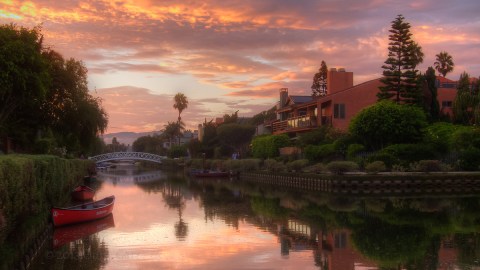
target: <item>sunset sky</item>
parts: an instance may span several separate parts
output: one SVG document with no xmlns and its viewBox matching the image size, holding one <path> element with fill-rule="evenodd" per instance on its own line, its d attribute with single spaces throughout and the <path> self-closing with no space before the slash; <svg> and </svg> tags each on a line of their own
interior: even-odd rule
<svg viewBox="0 0 480 270">
<path fill-rule="evenodd" d="M 89 87 L 93 95 L 101 97 L 109 118 L 108 133 L 124 131 L 144 132 L 162 129 L 168 121 L 176 121 L 178 114 L 173 108 L 173 96 L 180 92 L 186 94 L 190 104 L 181 116 L 189 129 L 196 129 L 198 123 L 238 111 L 239 116 L 251 116 L 274 105 L 278 99 L 278 89 L 288 87 L 290 94 L 309 95 L 313 76 L 324 59 L 328 67 L 342 67 L 354 73 L 354 85 L 381 76 L 381 67 L 387 56 L 388 35 L 392 20 L 401 13 L 412 26 L 413 38 L 423 48 L 425 59 L 419 70 L 423 72 L 435 62 L 435 55 L 446 50 L 453 58 L 456 69 L 446 77 L 455 80 L 465 71 L 475 77 L 480 76 L 480 2 L 476 0 L 398 0 L 240 0 L 164 1 L 142 0 L 94 1 L 93 0 L 31 1 L 0 0 L 0 23 L 14 23 L 28 28 L 41 24 L 45 38 L 44 43 L 68 58 L 72 57 L 83 61 L 89 71 Z"/>
</svg>

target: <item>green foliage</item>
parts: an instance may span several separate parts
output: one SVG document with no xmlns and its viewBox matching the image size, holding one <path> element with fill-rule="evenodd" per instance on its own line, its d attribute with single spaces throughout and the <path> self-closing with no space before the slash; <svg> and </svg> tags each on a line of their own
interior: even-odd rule
<svg viewBox="0 0 480 270">
<path fill-rule="evenodd" d="M 309 160 L 307 159 L 298 159 L 300 160 L 295 160 L 287 163 L 286 166 L 289 171 L 300 172 L 301 172 L 303 168 L 304 168 L 309 164 Z"/>
<path fill-rule="evenodd" d="M 478 171 L 480 168 L 479 166 L 480 162 L 480 148 L 471 147 L 466 149 L 465 149 L 460 152 L 459 160 L 458 164 L 461 170 L 472 171 Z"/>
<path fill-rule="evenodd" d="M 50 214 L 50 210 L 53 205 L 61 205 L 70 200 L 70 190 L 83 179 L 89 168 L 94 165 L 92 161 L 83 159 L 64 159 L 53 156 L 3 155 L 0 159 L 0 202 L 1 208 L 0 213 L 5 218 L 2 230 L 0 230 L 0 254 L 9 249 L 15 250 L 16 254 L 3 260 L 0 264 L 0 269 L 8 269 L 4 267 L 18 260 L 28 251 L 24 249 L 29 245 L 12 248 L 15 242 L 16 237 L 21 236 L 23 241 L 30 244 L 45 226 Z M 33 222 L 36 224 L 28 227 L 21 224 Z"/>
<path fill-rule="evenodd" d="M 232 159 L 224 161 L 224 165 L 226 170 L 230 170 L 236 172 L 241 171 L 239 172 L 243 172 L 254 171 L 259 170 L 261 162 L 261 160 L 259 159 L 247 159 L 233 160 Z"/>
<path fill-rule="evenodd" d="M 423 143 L 426 144 L 435 146 L 435 149 L 441 153 L 446 153 L 451 150 L 453 145 L 452 142 L 452 136 L 457 130 L 461 130 L 467 128 L 467 127 L 444 122 L 438 122 L 430 125 L 425 128 L 423 133 L 424 133 Z"/>
<path fill-rule="evenodd" d="M 455 131 L 452 135 L 451 138 L 451 143 L 452 147 L 451 148 L 458 151 L 464 150 L 472 147 L 479 148 L 480 148 L 480 129 L 476 127 L 464 126 Z"/>
<path fill-rule="evenodd" d="M 360 111 L 352 120 L 349 127 L 350 132 L 355 136 L 363 139 L 364 145 L 371 149 L 379 149 L 391 144 L 402 143 L 413 143 L 422 140 L 422 130 L 427 124 L 426 117 L 423 111 L 419 108 L 415 106 L 400 105 L 389 101 L 379 102 Z"/>
<path fill-rule="evenodd" d="M 252 210 L 258 215 L 260 215 L 269 218 L 285 218 L 288 214 L 288 210 L 280 206 L 279 199 L 270 199 L 259 197 L 252 197 L 250 203 Z"/>
<path fill-rule="evenodd" d="M 174 145 L 170 147 L 167 152 L 167 156 L 171 158 L 177 158 L 184 157 L 188 155 L 187 151 L 187 147 L 184 145 Z"/>
<path fill-rule="evenodd" d="M 160 136 L 143 136 L 138 138 L 133 142 L 132 147 L 133 151 L 149 153 L 163 155 L 165 154 L 165 150 L 163 147 L 163 141 Z"/>
<path fill-rule="evenodd" d="M 437 96 L 439 95 L 437 91 L 435 70 L 431 67 L 429 67 L 426 72 L 425 75 L 419 76 L 419 84 L 425 82 L 424 88 L 423 101 L 424 109 L 427 114 L 430 121 L 435 121 L 439 119 L 440 115 L 440 109 Z"/>
<path fill-rule="evenodd" d="M 480 123 L 480 105 L 478 93 L 471 91 L 471 87 L 469 73 L 463 72 L 460 76 L 457 87 L 457 91 L 453 105 L 453 109 L 454 119 L 455 123 L 462 124 L 467 124 L 471 125 Z"/>
<path fill-rule="evenodd" d="M 442 171 L 442 165 L 440 161 L 438 160 L 420 160 L 418 163 L 418 171 L 425 172 L 437 172 Z"/>
<path fill-rule="evenodd" d="M 415 144 L 394 144 L 396 145 L 391 145 L 379 151 L 381 153 L 389 155 L 393 158 L 393 164 L 397 164 L 407 166 L 411 163 L 422 160 L 434 159 L 437 155 L 436 151 L 431 145 Z M 389 161 L 384 163 L 391 165 Z"/>
<path fill-rule="evenodd" d="M 220 125 L 217 129 L 217 137 L 220 144 L 228 149 L 229 151 L 227 155 L 237 151 L 246 152 L 249 144 L 255 132 L 255 127 L 250 125 L 246 125 L 234 123 L 230 123 L 228 124 L 224 124 Z"/>
<path fill-rule="evenodd" d="M 365 166 L 365 170 L 367 173 L 376 174 L 376 173 L 386 171 L 387 168 L 386 167 L 385 163 L 382 161 L 375 161 L 371 163 L 370 163 Z"/>
<path fill-rule="evenodd" d="M 264 162 L 263 166 L 267 171 L 272 172 L 282 172 L 286 170 L 286 167 L 283 162 L 278 161 L 274 159 L 266 159 Z"/>
<path fill-rule="evenodd" d="M 327 171 L 326 166 L 322 163 L 316 163 L 316 164 L 309 166 L 305 167 L 303 170 L 304 172 L 309 173 L 320 173 L 325 172 Z"/>
<path fill-rule="evenodd" d="M 389 50 L 388 57 L 383 66 L 383 77 L 381 80 L 384 85 L 380 87 L 380 91 L 377 95 L 379 100 L 393 100 L 397 103 L 414 104 L 421 104 L 421 91 L 416 83 L 417 73 L 416 66 L 423 61 L 423 53 L 420 46 L 411 38 L 410 24 L 404 21 L 405 18 L 399 14 L 396 19 L 392 23 L 389 38 L 390 41 L 388 49 Z"/>
<path fill-rule="evenodd" d="M 351 160 L 355 158 L 357 154 L 361 152 L 366 150 L 364 145 L 360 144 L 354 144 L 356 143 L 348 145 L 347 152 L 347 159 Z"/>
<path fill-rule="evenodd" d="M 436 55 L 436 61 L 434 62 L 435 68 L 440 74 L 444 77 L 454 69 L 454 64 L 452 56 L 447 53 L 449 52 L 443 51 Z"/>
<path fill-rule="evenodd" d="M 334 161 L 327 164 L 327 169 L 331 172 L 335 174 L 342 174 L 346 172 L 350 172 L 358 170 L 359 168 L 358 164 L 354 162 L 350 161 Z"/>
<path fill-rule="evenodd" d="M 313 97 L 322 96 L 323 96 L 327 95 L 327 77 L 328 69 L 326 63 L 322 59 L 321 66 L 318 71 L 314 76 L 313 78 L 313 82 L 311 88 Z"/>
<path fill-rule="evenodd" d="M 305 155 L 306 158 L 311 161 L 329 161 L 334 159 L 336 155 L 334 144 L 326 144 L 322 145 L 309 145 L 304 149 Z"/>
<path fill-rule="evenodd" d="M 400 162 L 395 156 L 389 153 L 384 152 L 380 151 L 380 152 L 375 153 L 372 155 L 368 156 L 367 161 L 367 162 L 372 163 L 376 161 L 380 161 L 384 163 L 388 169 L 392 168 L 392 167 Z"/>
<path fill-rule="evenodd" d="M 288 136 L 284 134 L 280 135 L 271 135 L 261 136 L 255 137 L 252 141 L 252 153 L 255 158 L 264 158 L 262 159 L 268 158 L 279 157 L 279 148 L 285 147 L 290 145 L 290 141 Z"/>
<path fill-rule="evenodd" d="M 177 93 L 174 97 L 174 102 L 173 109 L 174 107 L 177 111 L 178 109 L 178 122 L 181 122 L 181 114 L 188 106 L 188 100 L 186 96 L 182 93 Z"/>
</svg>

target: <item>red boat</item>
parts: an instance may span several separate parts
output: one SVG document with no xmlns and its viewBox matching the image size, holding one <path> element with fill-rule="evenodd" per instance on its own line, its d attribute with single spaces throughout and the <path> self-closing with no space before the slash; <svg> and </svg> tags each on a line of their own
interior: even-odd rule
<svg viewBox="0 0 480 270">
<path fill-rule="evenodd" d="M 85 201 L 92 200 L 95 194 L 95 190 L 89 187 L 84 185 L 80 185 L 73 190 L 71 194 L 73 199 L 79 201 Z"/>
<path fill-rule="evenodd" d="M 101 200 L 82 204 L 70 207 L 64 208 L 53 207 L 51 211 L 53 220 L 54 226 L 60 226 L 68 224 L 77 223 L 99 219 L 107 216 L 112 213 L 115 197 L 112 195 Z"/>
<path fill-rule="evenodd" d="M 55 228 L 53 236 L 53 247 L 57 248 L 67 243 L 80 239 L 84 238 L 90 235 L 101 231 L 115 226 L 114 223 L 113 215 L 106 216 L 107 217 L 89 222 L 79 224 L 75 224 L 70 226 L 64 226 Z"/>
</svg>

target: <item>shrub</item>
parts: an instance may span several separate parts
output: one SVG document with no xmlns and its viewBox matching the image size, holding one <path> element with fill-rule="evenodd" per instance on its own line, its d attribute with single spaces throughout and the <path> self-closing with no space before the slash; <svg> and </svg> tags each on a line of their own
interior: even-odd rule
<svg viewBox="0 0 480 270">
<path fill-rule="evenodd" d="M 326 166 L 322 163 L 318 163 L 304 168 L 303 171 L 309 173 L 321 173 L 326 171 Z"/>
<path fill-rule="evenodd" d="M 369 163 L 373 163 L 375 161 L 383 161 L 387 168 L 391 168 L 395 165 L 399 163 L 398 159 L 396 157 L 389 153 L 382 152 L 378 152 L 372 155 L 371 155 L 367 158 L 367 162 Z"/>
<path fill-rule="evenodd" d="M 350 161 L 334 161 L 327 164 L 327 169 L 331 172 L 335 174 L 342 174 L 346 172 L 350 172 L 358 170 L 359 167 L 357 163 Z"/>
<path fill-rule="evenodd" d="M 471 147 L 467 149 L 460 152 L 460 154 L 458 164 L 460 168 L 460 169 L 468 171 L 475 171 L 479 169 L 480 159 L 480 149 L 473 147 Z"/>
<path fill-rule="evenodd" d="M 182 145 L 173 145 L 168 151 L 167 156 L 171 158 L 175 158 L 184 157 L 188 155 L 186 146 Z"/>
<path fill-rule="evenodd" d="M 365 166 L 365 170 L 367 173 L 376 174 L 376 173 L 386 171 L 386 166 L 384 162 L 382 161 L 375 161 L 371 163 L 370 163 Z"/>
<path fill-rule="evenodd" d="M 420 160 L 418 163 L 418 170 L 422 172 L 435 172 L 442 171 L 442 169 L 441 162 L 438 160 Z"/>
<path fill-rule="evenodd" d="M 349 129 L 352 135 L 359 138 L 363 138 L 365 146 L 371 149 L 378 149 L 391 144 L 414 142 L 419 142 L 422 138 L 422 130 L 427 124 L 426 116 L 422 109 L 415 106 L 402 105 L 389 101 L 383 101 L 377 103 L 362 110 L 353 118 L 350 124 Z"/>
<path fill-rule="evenodd" d="M 279 148 L 285 147 L 290 145 L 290 141 L 288 135 L 284 134 L 280 135 L 271 135 L 261 136 L 255 137 L 252 141 L 252 155 L 256 158 L 271 158 L 279 156 Z"/>
<path fill-rule="evenodd" d="M 299 172 L 308 165 L 309 161 L 306 159 L 299 159 L 301 160 L 297 160 L 289 162 L 286 165 L 288 170 L 291 171 Z"/>
<path fill-rule="evenodd" d="M 336 154 L 333 144 L 326 144 L 322 145 L 309 145 L 304 149 L 305 153 L 305 157 L 309 160 L 314 161 L 328 161 L 334 159 L 334 158 Z"/>
<path fill-rule="evenodd" d="M 259 170 L 261 162 L 261 160 L 259 159 L 243 159 L 239 160 L 241 163 L 241 170 L 244 171 L 250 171 Z"/>
<path fill-rule="evenodd" d="M 365 151 L 365 146 L 361 144 L 350 144 L 347 148 L 347 159 L 351 159 L 350 160 L 355 158 L 357 154 L 363 151 Z"/>
<path fill-rule="evenodd" d="M 274 159 L 266 159 L 264 162 L 264 167 L 267 171 L 274 172 L 285 171 L 286 168 L 284 164 Z"/>
<path fill-rule="evenodd" d="M 389 154 L 394 158 L 394 164 L 399 164 L 404 166 L 408 166 L 411 163 L 421 160 L 426 160 L 434 158 L 438 155 L 431 145 L 417 144 L 395 144 L 387 147 L 378 152 Z"/>
</svg>

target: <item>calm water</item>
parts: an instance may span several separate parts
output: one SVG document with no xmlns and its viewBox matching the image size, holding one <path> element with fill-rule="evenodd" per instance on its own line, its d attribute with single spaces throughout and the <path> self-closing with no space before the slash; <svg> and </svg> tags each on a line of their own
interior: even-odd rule
<svg viewBox="0 0 480 270">
<path fill-rule="evenodd" d="M 480 197 L 462 195 L 424 198 L 340 197 L 332 195 L 284 190 L 269 186 L 261 186 L 238 181 L 215 179 L 196 180 L 184 177 L 182 173 L 169 173 L 161 171 L 140 171 L 133 167 L 118 167 L 100 174 L 98 178 L 96 199 L 115 194 L 116 202 L 112 217 L 94 222 L 56 229 L 49 244 L 38 257 L 31 269 L 278 269 L 480 269 Z"/>
</svg>

